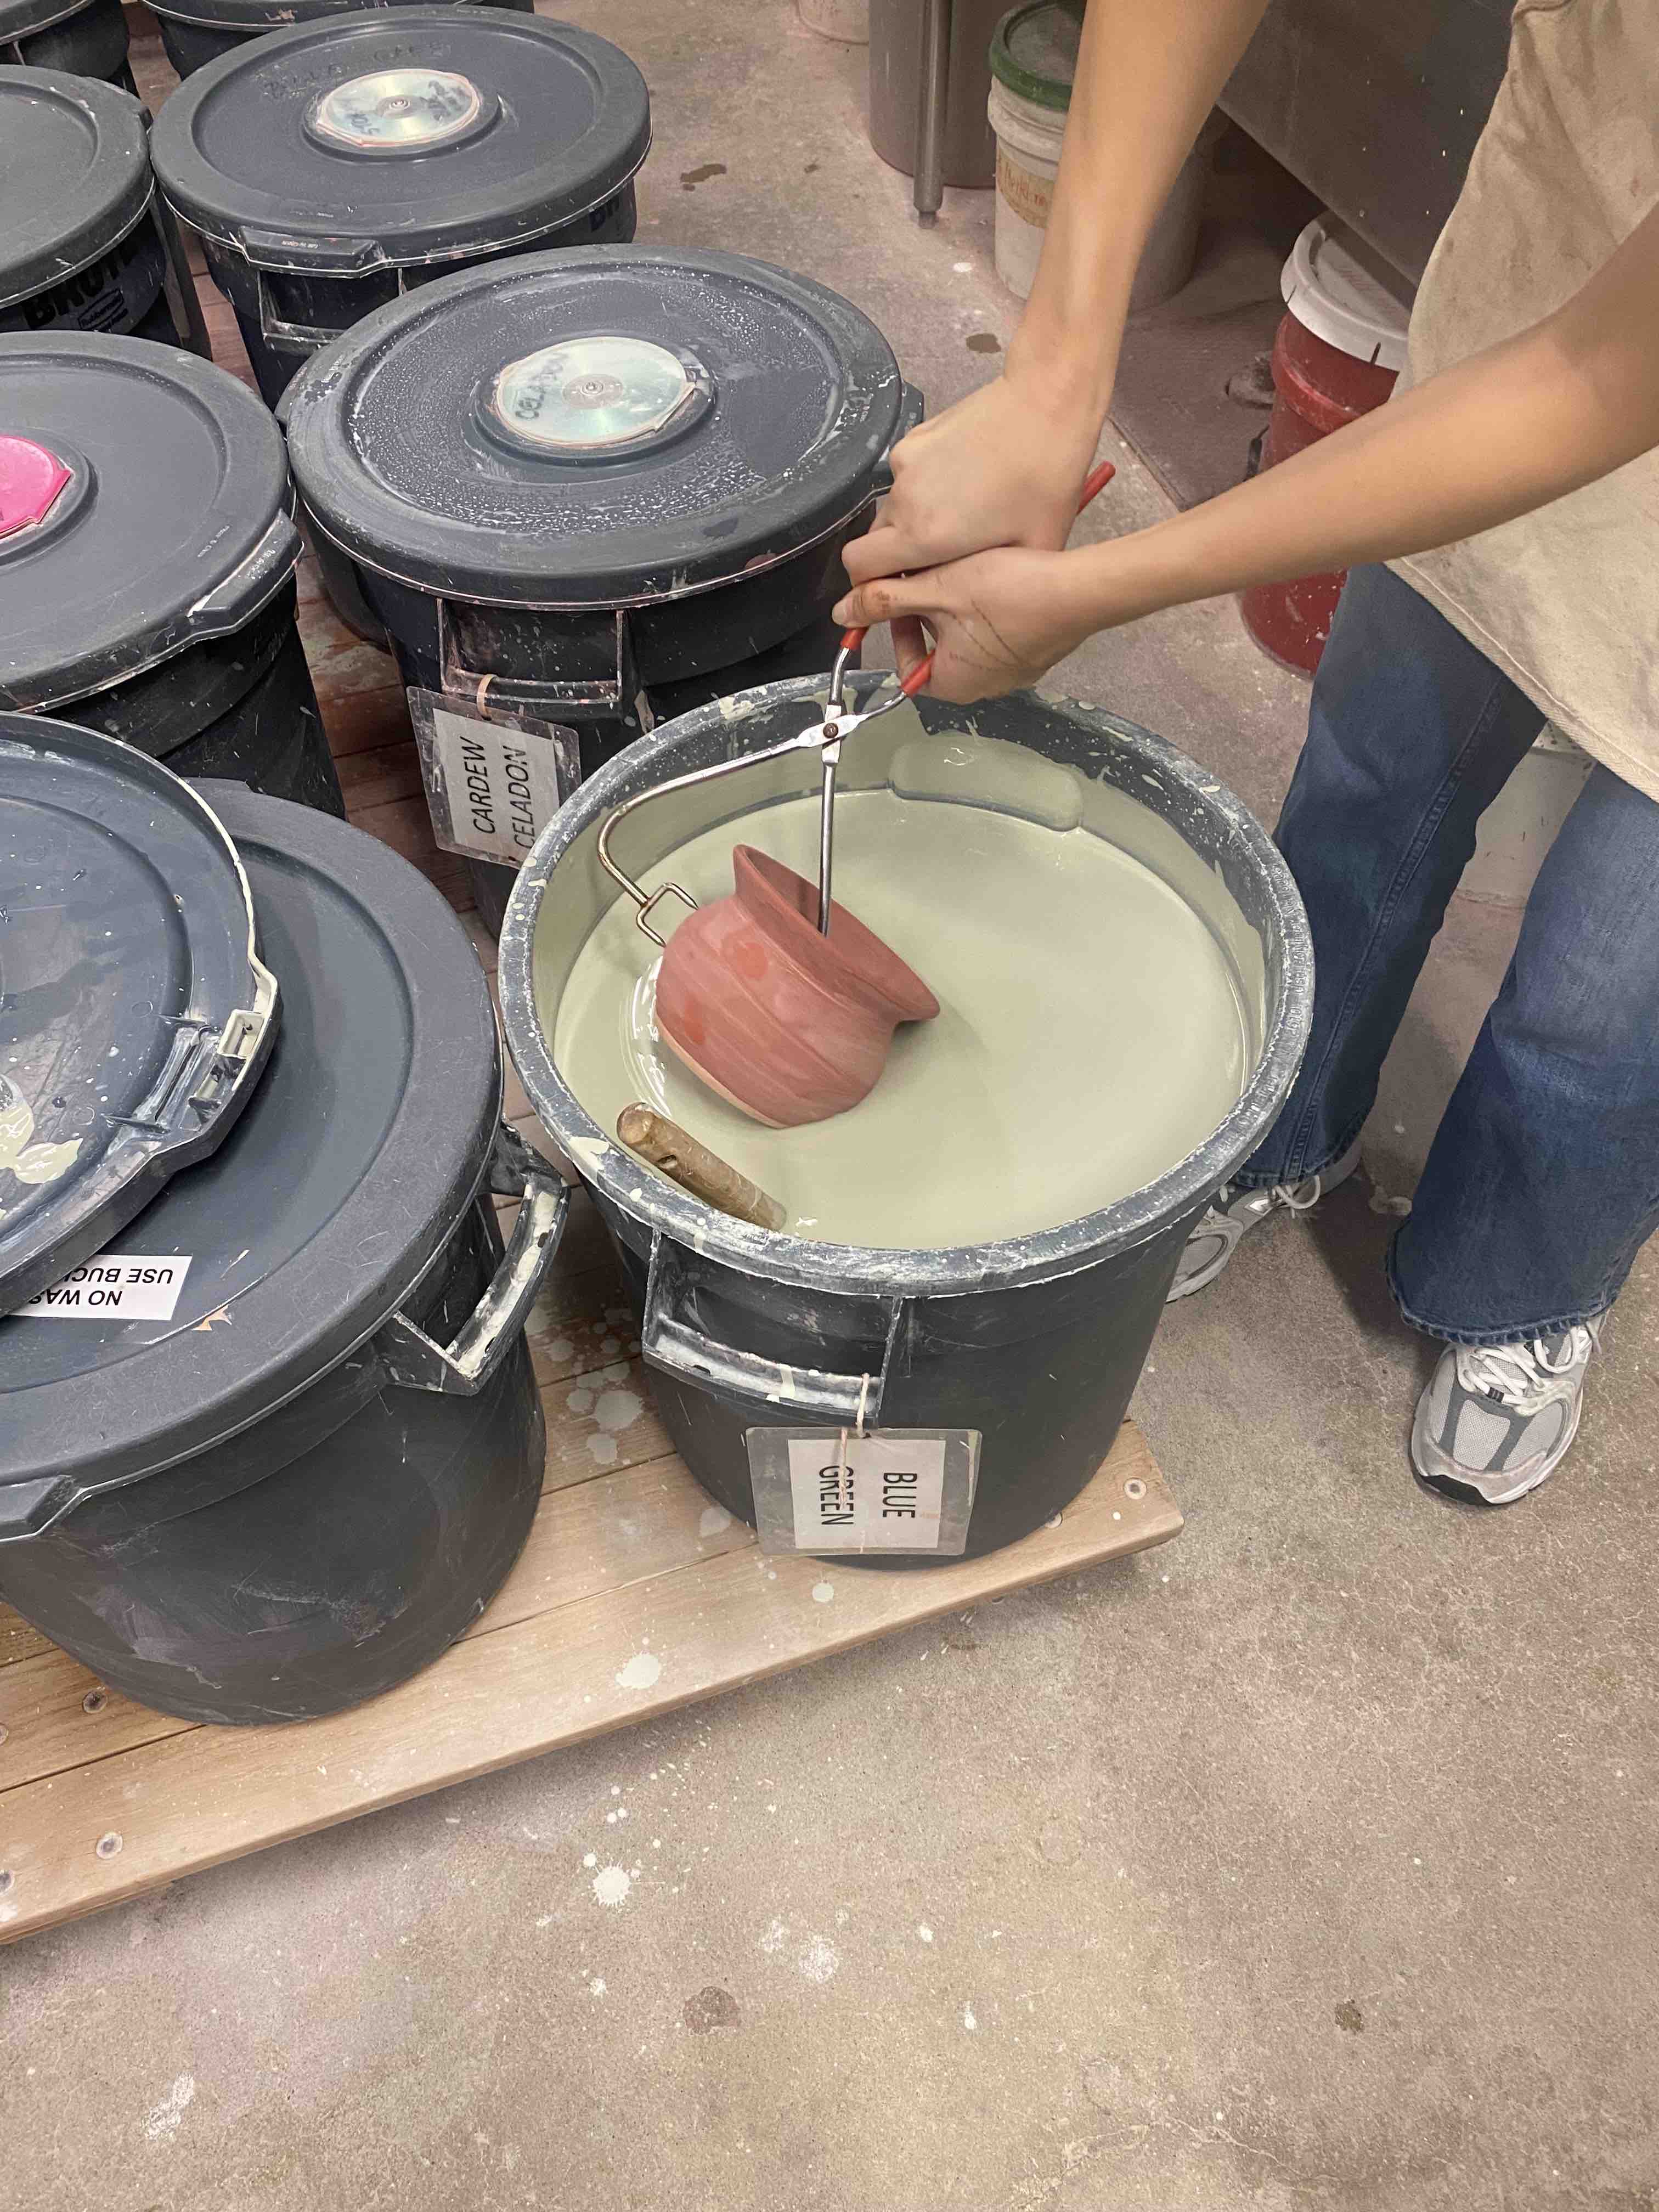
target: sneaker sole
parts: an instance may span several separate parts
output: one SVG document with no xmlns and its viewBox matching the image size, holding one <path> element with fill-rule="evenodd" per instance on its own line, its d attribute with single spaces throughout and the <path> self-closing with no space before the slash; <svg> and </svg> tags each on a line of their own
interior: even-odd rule
<svg viewBox="0 0 1659 2212">
<path fill-rule="evenodd" d="M 1419 1482 L 1442 1495 L 1488 1508 L 1499 1508 L 1516 1502 L 1538 1489 L 1554 1472 L 1577 1437 L 1582 1419 L 1583 1399 L 1581 1392 L 1565 1436 L 1538 1471 L 1529 1474 L 1498 1493 L 1490 1494 L 1472 1482 L 1450 1472 L 1451 1464 L 1439 1449 L 1413 1431 L 1412 1451 L 1413 1471 Z M 1434 1459 L 1445 1462 L 1441 1466 L 1433 1466 Z"/>
</svg>

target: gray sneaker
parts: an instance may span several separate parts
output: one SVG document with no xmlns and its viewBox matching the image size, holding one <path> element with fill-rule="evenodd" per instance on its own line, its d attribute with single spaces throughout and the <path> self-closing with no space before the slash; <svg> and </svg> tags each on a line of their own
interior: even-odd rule
<svg viewBox="0 0 1659 2212">
<path fill-rule="evenodd" d="M 1351 1176 L 1360 1161 L 1358 1141 L 1322 1173 L 1296 1184 L 1241 1190 L 1224 1185 L 1188 1236 L 1167 1302 L 1171 1303 L 1209 1285 L 1224 1268 L 1246 1231 L 1279 1211 L 1305 1212 Z"/>
<path fill-rule="evenodd" d="M 1565 1455 L 1579 1429 L 1587 1366 L 1599 1344 L 1602 1323 L 1598 1320 L 1549 1336 L 1494 1347 L 1448 1346 L 1419 1402 L 1412 1440 L 1413 1465 L 1423 1481 L 1445 1494 L 1495 1507 L 1513 1502 L 1543 1484 Z"/>
</svg>

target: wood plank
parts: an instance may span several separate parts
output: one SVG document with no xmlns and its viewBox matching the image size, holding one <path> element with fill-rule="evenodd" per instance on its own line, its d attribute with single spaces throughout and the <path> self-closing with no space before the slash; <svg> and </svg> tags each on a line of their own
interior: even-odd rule
<svg viewBox="0 0 1659 2212">
<path fill-rule="evenodd" d="M 487 1633 L 550 1610 L 732 1550 L 754 1547 L 755 1534 L 686 1484 L 681 1462 L 671 1456 L 600 1479 L 605 1487 L 589 1500 L 574 1486 L 544 1492 L 524 1550 L 484 1615 L 464 1632 L 464 1638 Z M 50 1644 L 45 1655 L 0 1672 L 0 1722 L 6 1732 L 0 1754 L 0 1792 L 195 1729 L 199 1724 L 148 1709 L 104 1686 L 77 1661 Z"/>
<path fill-rule="evenodd" d="M 258 1730 L 195 1728 L 6 1791 L 0 1798 L 0 1829 L 6 1838 L 0 1932 L 7 1941 L 93 1911 L 196 1871 L 431 1790 L 693 1703 L 964 1607 L 1168 1540 L 1182 1522 L 1139 1432 L 1127 1425 L 1095 1480 L 1059 1520 L 994 1556 L 899 1574 L 786 1557 L 767 1561 L 750 1546 L 561 1605 L 497 1629 L 487 1620 L 424 1674 L 371 1704 L 325 1721 Z M 593 1516 L 589 1540 L 605 1543 L 599 1522 L 616 1511 L 615 1477 L 582 1486 L 563 1510 Z M 664 1501 L 679 1487 L 703 1514 L 708 1502 L 677 1462 L 660 1469 Z M 658 1663 L 655 1680 L 633 1662 L 647 1655 Z"/>
</svg>

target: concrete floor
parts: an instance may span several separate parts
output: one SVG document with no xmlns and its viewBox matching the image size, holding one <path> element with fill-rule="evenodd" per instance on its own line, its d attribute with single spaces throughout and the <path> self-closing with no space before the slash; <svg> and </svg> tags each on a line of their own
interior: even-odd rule
<svg viewBox="0 0 1659 2212">
<path fill-rule="evenodd" d="M 1190 1521 L 1165 1550 L 182 1884 L 159 1897 L 3 1954 L 6 2201 L 46 2212 L 1422 2212 L 1659 2206 L 1656 1644 L 1651 1618 L 1659 1252 L 1638 1268 L 1570 1468 L 1530 1505 L 1480 1517 L 1413 1489 L 1403 1445 L 1427 1354 L 1389 1314 L 1378 1272 L 1389 1222 L 1352 1186 L 1313 1220 L 1280 1222 L 1244 1250 L 1222 1287 L 1169 1315 L 1137 1408 Z M 778 0 L 585 0 L 567 9 L 634 51 L 653 86 L 658 139 L 642 190 L 643 239 L 737 246 L 814 271 L 868 307 L 937 406 L 982 378 L 1015 313 L 991 274 L 989 198 L 955 194 L 931 235 L 863 141 L 860 55 L 819 43 Z M 1059 681 L 1149 724 L 1213 765 L 1269 819 L 1296 752 L 1305 696 L 1215 604 L 1097 642 Z M 1389 1188 L 1402 1188 L 1503 949 L 1504 917 L 1460 913 L 1408 1025 L 1373 1136 Z M 620 1911 L 598 1906 L 583 1863 L 627 1815 L 644 1873 Z M 1161 512 L 1161 495 L 1129 455 L 1091 527 L 1125 528 Z"/>
</svg>

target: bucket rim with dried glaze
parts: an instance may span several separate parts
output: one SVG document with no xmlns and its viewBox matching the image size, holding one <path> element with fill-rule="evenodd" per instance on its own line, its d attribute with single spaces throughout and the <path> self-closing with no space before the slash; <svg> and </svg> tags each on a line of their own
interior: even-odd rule
<svg viewBox="0 0 1659 2212">
<path fill-rule="evenodd" d="M 1260 918 L 1243 916 L 1262 941 L 1267 1002 L 1255 1064 L 1238 1100 L 1201 1145 L 1151 1182 L 1095 1212 L 1048 1228 L 988 1243 L 912 1249 L 854 1245 L 796 1237 L 738 1221 L 702 1203 L 645 1166 L 594 1121 L 561 1077 L 540 1015 L 532 967 L 544 899 L 561 863 L 618 803 L 694 766 L 759 750 L 797 730 L 824 703 L 826 678 L 805 678 L 763 686 L 694 710 L 641 738 L 581 784 L 542 833 L 518 875 L 500 936 L 498 979 L 507 1048 L 539 1120 L 601 1199 L 661 1237 L 750 1275 L 811 1291 L 883 1298 L 949 1297 L 1066 1275 L 1138 1245 L 1197 1212 L 1258 1146 L 1275 1121 L 1300 1066 L 1313 1012 L 1314 961 L 1309 927 L 1291 872 L 1264 829 L 1218 779 L 1149 731 L 1093 705 L 1023 691 L 966 709 L 923 697 L 913 702 L 926 730 L 1006 738 L 1042 755 L 1041 736 L 1060 730 L 1105 757 L 1116 750 L 1144 787 L 1104 778 L 1167 822 L 1151 790 L 1207 828 L 1218 870 L 1229 863 L 1249 886 Z M 883 679 L 874 675 L 852 680 L 858 697 Z M 817 789 L 803 769 L 800 792 Z"/>
</svg>

